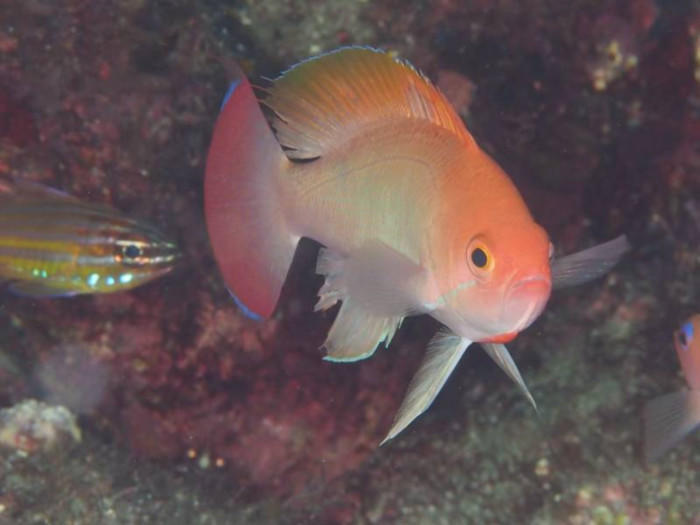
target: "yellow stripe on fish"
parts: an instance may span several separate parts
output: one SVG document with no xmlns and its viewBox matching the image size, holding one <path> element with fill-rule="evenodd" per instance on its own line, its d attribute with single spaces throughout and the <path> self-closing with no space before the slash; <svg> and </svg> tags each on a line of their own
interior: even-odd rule
<svg viewBox="0 0 700 525">
<path fill-rule="evenodd" d="M 17 293 L 39 297 L 111 292 L 129 289 L 149 281 L 171 270 L 179 256 L 178 248 L 148 224 L 132 219 L 107 206 L 82 202 L 68 195 L 35 184 L 19 182 L 15 184 L 3 183 L 0 199 L 0 278 L 10 281 L 10 288 Z"/>
</svg>

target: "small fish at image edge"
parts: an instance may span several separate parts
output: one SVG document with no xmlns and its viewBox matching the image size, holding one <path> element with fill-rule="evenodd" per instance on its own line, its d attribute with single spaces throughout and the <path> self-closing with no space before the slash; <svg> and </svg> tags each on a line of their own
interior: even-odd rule
<svg viewBox="0 0 700 525">
<path fill-rule="evenodd" d="M 700 314 L 695 314 L 682 325 L 673 335 L 674 345 L 688 388 L 657 397 L 648 402 L 644 409 L 644 454 L 647 461 L 653 461 L 657 459 L 687 436 L 700 427 Z"/>
</svg>

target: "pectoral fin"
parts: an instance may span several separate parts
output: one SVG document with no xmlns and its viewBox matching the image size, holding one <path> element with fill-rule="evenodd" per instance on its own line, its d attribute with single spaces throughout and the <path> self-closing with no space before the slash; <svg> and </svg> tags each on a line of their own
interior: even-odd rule
<svg viewBox="0 0 700 525">
<path fill-rule="evenodd" d="M 389 344 L 404 317 L 413 309 L 416 302 L 412 296 L 412 284 L 423 270 L 408 258 L 382 243 L 372 240 L 350 255 L 343 255 L 328 249 L 322 249 L 319 255 L 316 272 L 325 276 L 325 281 L 319 292 L 319 299 L 315 310 L 326 310 L 339 301 L 343 303 L 324 343 L 328 361 L 355 361 L 370 356 L 380 343 Z"/>
<path fill-rule="evenodd" d="M 471 342 L 450 332 L 440 332 L 434 337 L 429 346 L 422 364 L 409 385 L 407 392 L 394 420 L 391 429 L 380 445 L 395 437 L 431 405 Z"/>
<path fill-rule="evenodd" d="M 508 350 L 503 344 L 489 343 L 480 343 L 487 353 L 498 365 L 516 384 L 531 404 L 537 411 L 537 406 L 518 369 Z"/>
<path fill-rule="evenodd" d="M 626 236 L 622 235 L 612 240 L 576 253 L 554 259 L 551 264 L 552 287 L 557 289 L 579 285 L 595 279 L 604 275 L 616 264 L 625 252 L 629 250 L 630 246 Z"/>
</svg>

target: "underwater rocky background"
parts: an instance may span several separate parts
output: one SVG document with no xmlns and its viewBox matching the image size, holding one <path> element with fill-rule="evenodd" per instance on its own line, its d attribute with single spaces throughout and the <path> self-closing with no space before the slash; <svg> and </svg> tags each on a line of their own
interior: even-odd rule
<svg viewBox="0 0 700 525">
<path fill-rule="evenodd" d="M 128 293 L 43 301 L 4 293 L 0 305 L 0 508 L 0 523 L 339 523 L 631 523 L 700 523 L 698 435 L 691 436 L 657 462 L 646 466 L 641 454 L 641 409 L 646 401 L 684 385 L 671 340 L 671 330 L 700 307 L 700 2 L 688 0 L 634 0 L 310 1 L 11 0 L 0 3 L 0 175 L 40 182 L 151 221 L 178 241 L 186 256 L 175 273 Z M 438 84 L 462 115 L 479 143 L 512 175 L 537 219 L 547 228 L 559 253 L 568 253 L 627 232 L 634 248 L 606 279 L 555 294 L 541 318 L 509 346 L 540 408 L 537 414 L 498 368 L 476 346 L 466 355 L 432 408 L 394 441 L 377 449 L 437 323 L 420 317 L 406 322 L 390 347 L 357 364 L 328 364 L 319 348 L 335 313 L 311 314 L 320 279 L 312 271 L 317 246 L 302 244 L 275 317 L 260 324 L 245 318 L 229 298 L 212 257 L 203 221 L 202 180 L 209 137 L 236 61 L 258 83 L 310 55 L 351 44 L 378 46 L 409 60 Z"/>
</svg>

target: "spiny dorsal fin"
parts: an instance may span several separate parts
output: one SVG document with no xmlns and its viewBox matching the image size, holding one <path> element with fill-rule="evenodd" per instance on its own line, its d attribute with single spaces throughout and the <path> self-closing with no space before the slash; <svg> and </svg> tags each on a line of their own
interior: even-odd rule
<svg viewBox="0 0 700 525">
<path fill-rule="evenodd" d="M 470 143 L 473 139 L 460 118 L 446 99 L 429 80 L 406 62 L 394 58 L 385 52 L 363 47 L 346 47 L 299 63 L 282 74 L 267 91 L 268 95 L 262 102 L 276 114 L 273 123 L 279 141 L 287 149 L 289 158 L 308 159 L 318 157 L 339 141 L 359 134 L 366 125 L 380 120 L 401 118 L 429 121 Z"/>
</svg>

